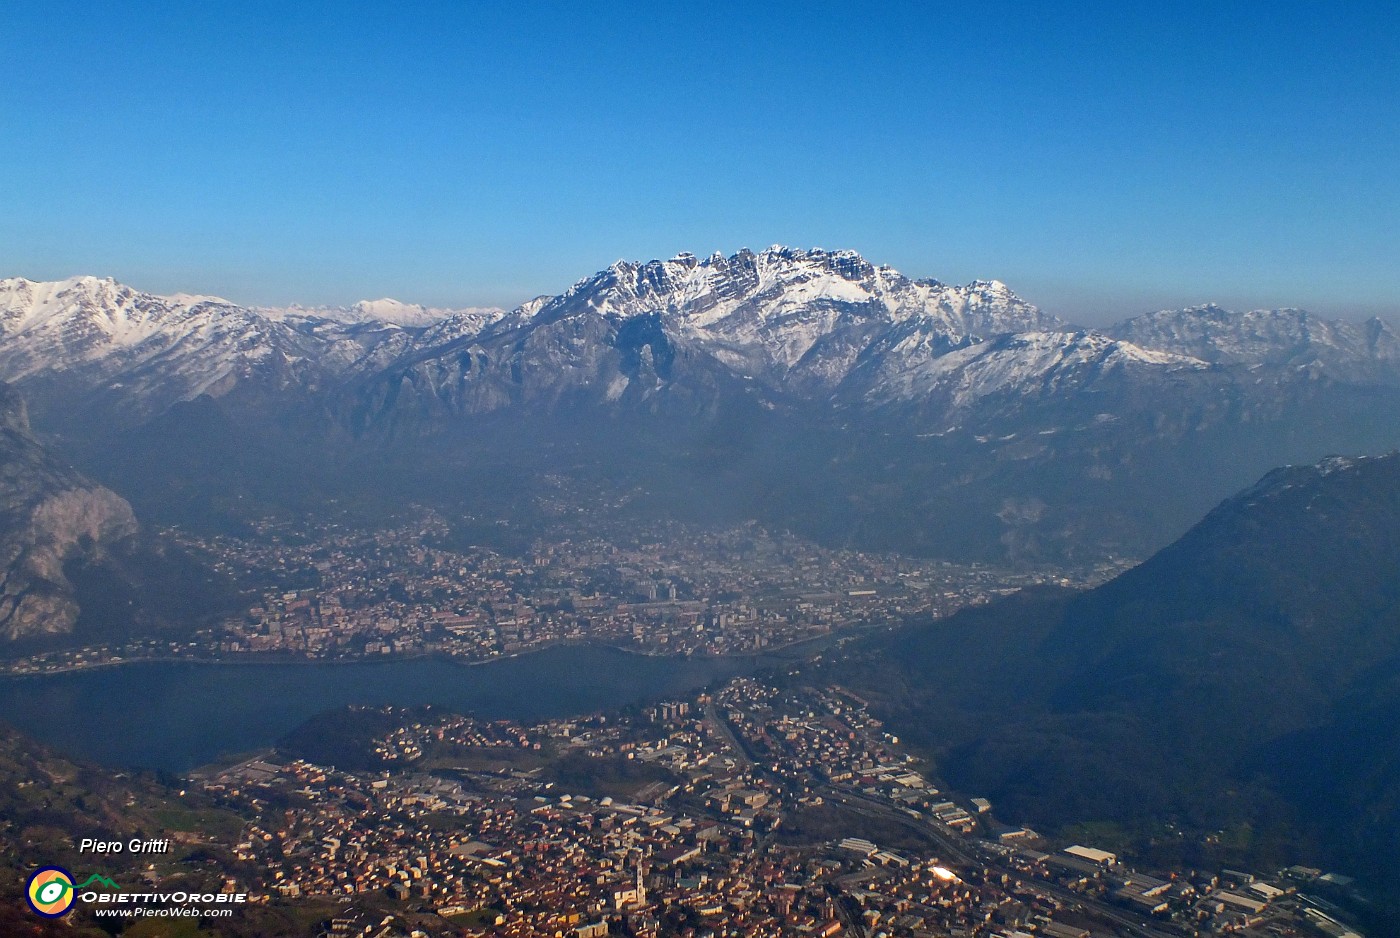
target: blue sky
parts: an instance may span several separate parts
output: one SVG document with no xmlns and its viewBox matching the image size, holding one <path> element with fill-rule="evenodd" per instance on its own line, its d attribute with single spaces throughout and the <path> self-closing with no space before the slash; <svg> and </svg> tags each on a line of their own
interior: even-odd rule
<svg viewBox="0 0 1400 938">
<path fill-rule="evenodd" d="M 784 244 L 852 248 L 912 275 L 955 281 L 996 277 L 1052 312 L 1086 321 L 1208 300 L 1239 306 L 1300 305 L 1336 315 L 1400 314 L 1400 15 L 1385 3 L 1130 3 L 795 4 L 217 3 L 10 3 L 0 84 L 0 274 L 49 279 L 83 272 L 114 276 L 146 290 L 213 292 L 245 303 L 340 302 L 387 295 L 428 304 L 508 304 L 560 289 L 612 261 Z"/>
</svg>

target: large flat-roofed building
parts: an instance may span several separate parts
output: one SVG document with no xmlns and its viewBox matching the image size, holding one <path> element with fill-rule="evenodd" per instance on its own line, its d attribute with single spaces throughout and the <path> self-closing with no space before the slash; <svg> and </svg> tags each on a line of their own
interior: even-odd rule
<svg viewBox="0 0 1400 938">
<path fill-rule="evenodd" d="M 1117 858 L 1115 854 L 1095 848 L 1078 845 L 1067 847 L 1063 852 L 1070 855 L 1084 859 L 1101 866 L 1112 866 L 1117 864 Z"/>
<path fill-rule="evenodd" d="M 1263 912 L 1266 907 L 1267 903 L 1230 892 L 1221 891 L 1215 894 L 1215 898 L 1232 907 L 1256 914 Z"/>
</svg>

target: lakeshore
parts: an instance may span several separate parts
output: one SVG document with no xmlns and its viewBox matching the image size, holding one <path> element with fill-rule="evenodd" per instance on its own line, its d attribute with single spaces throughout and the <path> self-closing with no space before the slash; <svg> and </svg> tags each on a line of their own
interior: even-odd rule
<svg viewBox="0 0 1400 938">
<path fill-rule="evenodd" d="M 463 667 L 479 667 L 528 656 L 558 647 L 590 647 L 611 649 L 623 654 L 666 660 L 743 660 L 755 657 L 790 658 L 806 657 L 809 653 L 882 627 L 890 627 L 890 623 L 874 623 L 795 640 L 750 652 L 715 654 L 690 652 L 679 654 L 591 639 L 564 639 L 539 644 L 526 650 L 501 653 L 485 658 L 468 658 L 437 651 L 417 651 L 397 652 L 381 657 L 369 655 L 329 658 L 271 652 L 230 654 L 218 656 L 137 656 L 76 663 L 39 670 L 5 670 L 6 665 L 0 663 L 0 682 L 78 673 L 94 670 L 153 664 L 177 664 L 227 666 L 344 666 L 386 664 L 394 661 L 433 660 Z"/>
<path fill-rule="evenodd" d="M 487 718 L 542 719 L 616 708 L 683 693 L 736 676 L 791 662 L 792 654 L 716 657 L 647 655 L 596 645 L 561 645 L 464 667 L 455 662 L 426 657 L 344 662 L 266 662 L 251 668 L 244 662 L 124 662 L 120 665 L 37 675 L 10 676 L 0 681 L 0 718 L 65 754 L 113 766 L 182 772 L 228 754 L 265 748 L 315 713 L 346 705 L 434 705 Z"/>
</svg>

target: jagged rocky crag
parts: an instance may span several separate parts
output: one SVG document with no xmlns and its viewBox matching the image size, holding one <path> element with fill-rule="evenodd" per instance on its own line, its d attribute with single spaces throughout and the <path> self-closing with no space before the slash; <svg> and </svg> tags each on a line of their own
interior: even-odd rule
<svg viewBox="0 0 1400 938">
<path fill-rule="evenodd" d="M 95 484 L 53 457 L 31 434 L 24 405 L 18 394 L 6 386 L 0 386 L 0 634 L 9 640 L 32 635 L 70 633 L 80 613 L 73 589 L 64 571 L 65 564 L 76 559 L 99 559 L 117 542 L 136 532 L 136 522 L 130 504 L 110 490 Z"/>
</svg>

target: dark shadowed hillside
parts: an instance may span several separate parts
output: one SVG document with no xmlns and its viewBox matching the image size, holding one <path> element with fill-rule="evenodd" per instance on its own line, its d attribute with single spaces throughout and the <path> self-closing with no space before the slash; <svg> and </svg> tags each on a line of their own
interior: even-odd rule
<svg viewBox="0 0 1400 938">
<path fill-rule="evenodd" d="M 960 787 L 988 794 L 1029 823 L 1051 829 L 1077 821 L 1105 821 L 1127 839 L 1171 851 L 1170 825 L 1215 834 L 1219 853 L 1258 862 L 1306 859 L 1339 864 L 1394 889 L 1400 885 L 1400 869 L 1390 849 L 1400 836 L 1400 782 L 1396 728 L 1400 714 L 1400 454 L 1278 470 L 1214 510 L 1185 536 L 1138 567 L 1090 593 L 1027 593 L 938 623 L 913 626 L 871 643 L 850 662 L 853 681 L 879 696 L 897 723 L 939 755 L 944 773 Z"/>
</svg>

